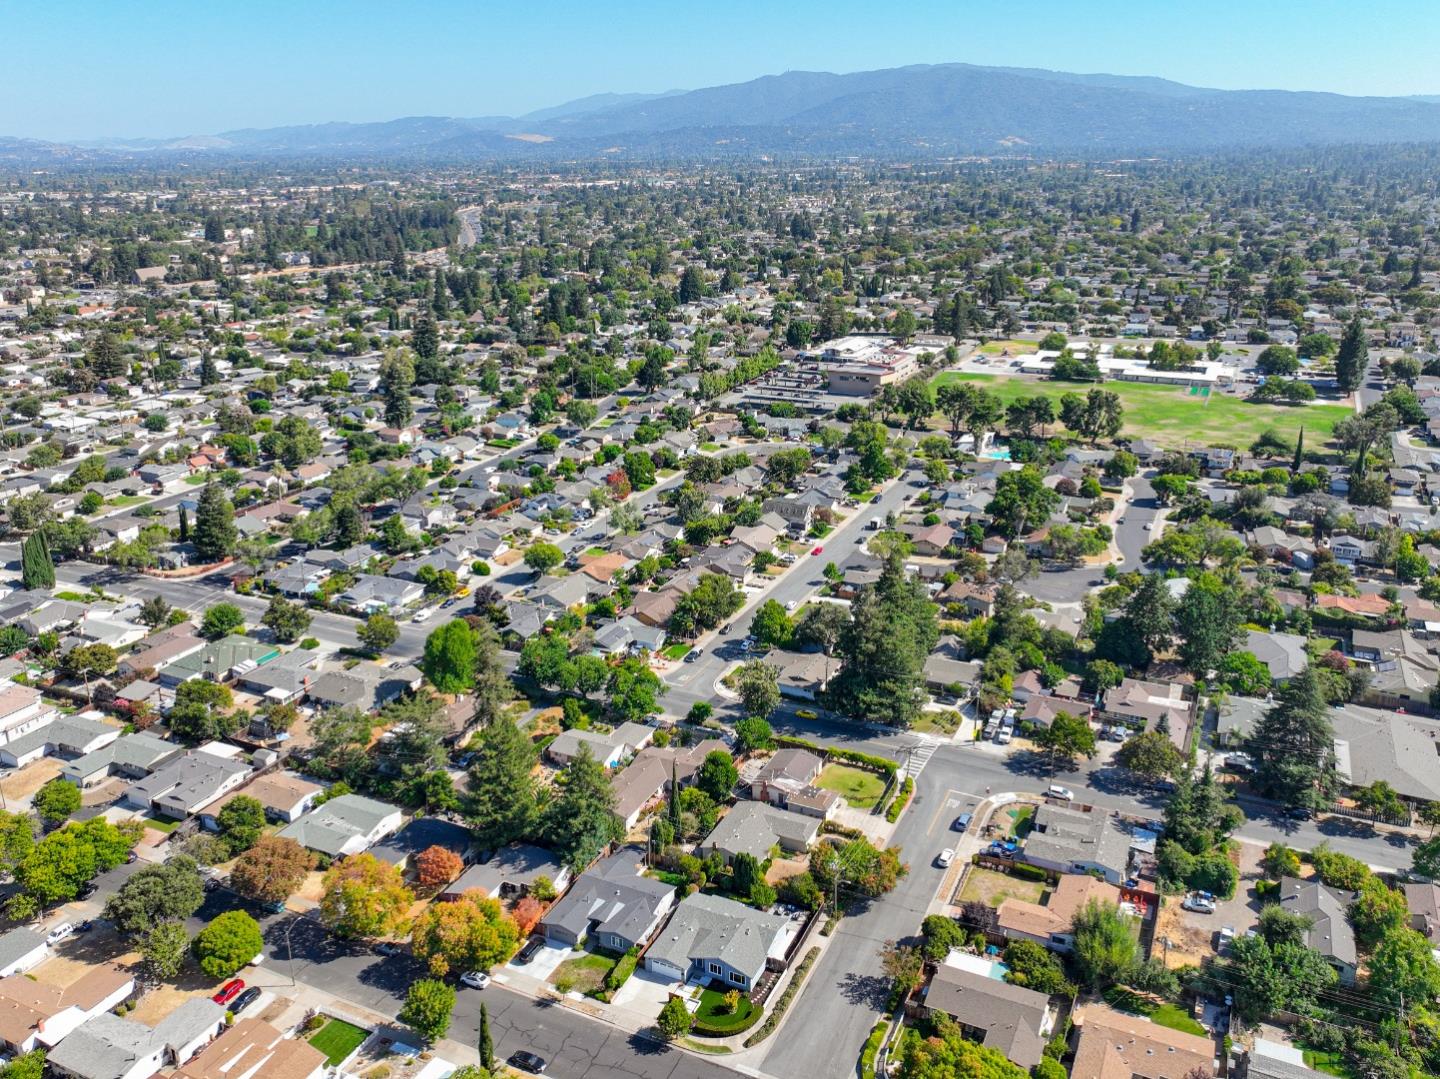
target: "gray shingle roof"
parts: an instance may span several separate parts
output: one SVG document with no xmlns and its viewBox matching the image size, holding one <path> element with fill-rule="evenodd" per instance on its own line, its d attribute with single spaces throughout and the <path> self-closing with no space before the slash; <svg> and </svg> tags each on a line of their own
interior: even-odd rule
<svg viewBox="0 0 1440 1079">
<path fill-rule="evenodd" d="M 684 970 L 688 969 L 692 960 L 715 959 L 752 977 L 759 974 L 770 951 L 787 927 L 786 919 L 759 911 L 724 897 L 696 893 L 687 896 L 679 903 L 670 921 L 651 946 L 647 956 Z"/>
</svg>

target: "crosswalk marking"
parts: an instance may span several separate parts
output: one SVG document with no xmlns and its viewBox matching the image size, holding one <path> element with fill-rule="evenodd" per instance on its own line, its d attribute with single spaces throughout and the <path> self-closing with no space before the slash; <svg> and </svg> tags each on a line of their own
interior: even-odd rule
<svg viewBox="0 0 1440 1079">
<path fill-rule="evenodd" d="M 940 742 L 922 735 L 915 745 L 906 748 L 906 757 L 901 769 L 903 776 L 917 780 L 925 766 L 938 749 Z"/>
</svg>

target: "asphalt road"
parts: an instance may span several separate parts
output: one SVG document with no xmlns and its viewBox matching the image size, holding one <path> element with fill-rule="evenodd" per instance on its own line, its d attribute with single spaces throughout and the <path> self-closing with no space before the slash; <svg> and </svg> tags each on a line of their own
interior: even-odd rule
<svg viewBox="0 0 1440 1079">
<path fill-rule="evenodd" d="M 702 642 L 697 660 L 676 665 L 665 677 L 669 688 L 661 703 L 667 713 L 683 716 L 697 700 L 712 703 L 718 712 L 732 706 L 729 698 L 717 696 L 714 685 L 727 669 L 744 658 L 739 646 L 748 634 L 755 609 L 770 598 L 785 606 L 802 604 L 826 583 L 822 570 L 831 561 L 841 566 L 872 533 L 866 530 L 866 523 L 897 510 L 920 490 L 911 481 L 918 473 L 910 473 L 889 485 L 873 502 L 865 503 L 839 527 L 823 539 L 816 539 L 794 567 L 774 584 L 750 600 L 728 624 L 728 631 L 718 631 Z M 807 553 L 815 547 L 823 549 L 819 556 Z"/>
<path fill-rule="evenodd" d="M 1121 521 L 1114 526 L 1115 541 L 1121 555 L 1117 568 L 1126 571 L 1142 568 L 1141 552 L 1155 537 L 1154 526 L 1161 509 L 1149 480 L 1142 475 L 1129 479 L 1130 499 L 1121 516 Z M 1056 606 L 1080 603 L 1082 597 L 1096 586 L 1095 581 L 1103 581 L 1102 570 L 1095 567 L 1075 567 L 1068 569 L 1043 571 L 1023 581 L 1019 589 L 1032 596 Z"/>
</svg>

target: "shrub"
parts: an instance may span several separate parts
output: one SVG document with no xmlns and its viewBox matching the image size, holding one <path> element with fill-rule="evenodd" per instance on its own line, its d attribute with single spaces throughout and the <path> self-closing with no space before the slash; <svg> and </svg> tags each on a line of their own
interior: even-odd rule
<svg viewBox="0 0 1440 1079">
<path fill-rule="evenodd" d="M 1011 875 L 1023 880 L 1038 882 L 1049 880 L 1049 873 L 1042 868 L 1024 863 L 1016 863 L 1010 870 Z"/>
<path fill-rule="evenodd" d="M 876 1023 L 869 1035 L 863 1048 L 860 1063 L 860 1069 L 861 1079 L 875 1079 L 875 1063 L 889 1025 L 888 1021 L 883 1020 Z"/>
<path fill-rule="evenodd" d="M 1349 891 L 1359 891 L 1373 874 L 1367 865 L 1360 860 L 1333 850 L 1323 843 L 1311 853 L 1311 860 L 1321 881 L 1327 885 Z"/>
<path fill-rule="evenodd" d="M 907 776 L 901 786 L 899 791 L 888 807 L 885 814 L 887 821 L 891 823 L 896 822 L 913 795 L 915 785 L 913 778 Z"/>
<path fill-rule="evenodd" d="M 631 976 L 636 968 L 639 953 L 637 948 L 631 948 L 607 974 L 604 987 L 612 992 L 619 989 Z"/>
</svg>

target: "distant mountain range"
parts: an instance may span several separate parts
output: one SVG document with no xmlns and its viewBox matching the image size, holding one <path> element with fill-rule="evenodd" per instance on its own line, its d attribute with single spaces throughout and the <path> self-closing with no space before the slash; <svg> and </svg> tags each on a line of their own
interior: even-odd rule
<svg viewBox="0 0 1440 1079">
<path fill-rule="evenodd" d="M 410 117 L 375 123 L 341 123 L 240 130 L 174 139 L 106 139 L 64 144 L 0 138 L 0 160 L 117 161 L 129 157 L 369 157 L 391 159 L 466 160 L 530 156 L 550 158 L 761 155 L 898 156 L 1017 153 L 1102 155 L 1194 152 L 1231 148 L 1440 141 L 1440 97 L 1351 97 L 1328 93 L 1200 88 L 1156 78 L 948 64 L 851 73 L 791 72 L 736 84 L 660 94 L 600 94 L 517 117 Z"/>
</svg>

